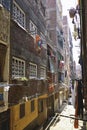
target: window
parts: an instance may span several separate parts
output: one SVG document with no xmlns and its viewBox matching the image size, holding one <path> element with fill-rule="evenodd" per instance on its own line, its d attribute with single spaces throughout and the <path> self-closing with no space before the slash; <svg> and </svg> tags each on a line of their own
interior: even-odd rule
<svg viewBox="0 0 87 130">
<path fill-rule="evenodd" d="M 43 112 L 43 101 L 41 99 L 38 104 L 38 109 L 39 113 Z"/>
<path fill-rule="evenodd" d="M 25 28 L 25 14 L 19 6 L 14 2 L 13 5 L 13 16 L 14 20 L 24 28 Z"/>
<path fill-rule="evenodd" d="M 37 76 L 37 65 L 32 63 L 30 63 L 29 66 L 29 77 L 32 78 L 36 78 Z"/>
<path fill-rule="evenodd" d="M 22 60 L 15 57 L 13 57 L 12 60 L 12 78 L 14 78 L 25 77 L 25 61 Z"/>
<path fill-rule="evenodd" d="M 25 104 L 20 104 L 20 118 L 24 117 L 25 115 Z"/>
<path fill-rule="evenodd" d="M 40 70 L 40 78 L 42 79 L 46 79 L 46 68 L 45 67 L 41 67 Z"/>
<path fill-rule="evenodd" d="M 32 100 L 31 103 L 31 111 L 32 113 L 35 109 L 34 100 Z"/>
<path fill-rule="evenodd" d="M 30 33 L 33 37 L 34 39 L 37 33 L 37 28 L 34 23 L 30 20 L 30 26 L 29 27 Z"/>
</svg>

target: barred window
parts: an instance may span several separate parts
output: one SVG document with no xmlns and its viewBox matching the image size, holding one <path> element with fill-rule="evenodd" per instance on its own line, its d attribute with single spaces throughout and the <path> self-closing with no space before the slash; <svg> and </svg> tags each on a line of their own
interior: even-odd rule
<svg viewBox="0 0 87 130">
<path fill-rule="evenodd" d="M 46 68 L 45 67 L 41 67 L 40 70 L 40 78 L 42 79 L 46 79 Z"/>
<path fill-rule="evenodd" d="M 37 76 L 37 65 L 32 63 L 29 63 L 29 78 L 36 78 Z"/>
<path fill-rule="evenodd" d="M 14 78 L 25 77 L 25 61 L 22 60 L 15 57 L 13 57 L 12 60 L 12 78 Z"/>
<path fill-rule="evenodd" d="M 13 5 L 13 16 L 14 20 L 24 28 L 25 28 L 25 14 L 22 9 L 18 6 L 16 2 L 14 2 Z"/>
</svg>

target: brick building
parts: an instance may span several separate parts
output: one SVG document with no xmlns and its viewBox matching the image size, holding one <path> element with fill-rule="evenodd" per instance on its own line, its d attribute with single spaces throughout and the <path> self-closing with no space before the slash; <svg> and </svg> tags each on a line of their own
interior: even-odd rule
<svg viewBox="0 0 87 130">
<path fill-rule="evenodd" d="M 5 1 L 7 0 L 0 0 L 0 16 L 1 20 L 0 23 L 1 27 L 0 34 L 0 82 L 3 82 L 3 89 L 6 84 L 10 86 L 8 93 L 8 107 L 3 114 L 0 110 L 0 119 L 3 122 L 0 122 L 0 127 L 2 130 L 7 129 L 25 130 L 29 129 L 31 130 L 36 128 L 36 126 L 39 126 L 46 121 L 48 117 L 52 116 L 62 103 L 64 99 L 64 93 L 67 100 L 67 91 L 64 92 L 64 87 L 60 87 L 58 83 L 64 80 L 64 69 L 59 67 L 63 60 L 63 38 L 61 20 L 62 22 L 62 9 L 61 2 L 57 3 L 51 1 L 47 6 L 53 5 L 53 12 L 48 15 L 53 15 L 53 19 L 49 21 L 47 17 L 46 16 L 46 11 L 48 12 L 46 5 L 47 5 L 48 1 L 44 0 L 33 0 L 35 1 L 27 0 L 11 0 Z M 0 108 L 2 108 L 3 93 L 0 88 Z M 6 120 L 1 119 L 4 113 Z M 57 12 L 60 19 L 58 23 L 58 17 L 56 17 Z M 57 32 L 56 29 L 56 19 L 57 21 Z M 58 6 L 56 11 L 56 5 Z M 50 21 L 50 28 L 49 28 L 49 23 Z M 5 125 L 3 125 L 6 124 L 6 128 Z"/>
<path fill-rule="evenodd" d="M 55 1 L 50 0 L 46 0 L 47 4 L 46 3 L 47 7 L 47 28 L 49 31 L 49 37 L 51 40 L 53 44 L 52 45 L 55 50 L 56 56 L 56 67 L 55 74 L 57 86 L 59 88 L 56 88 L 58 92 L 58 94 L 60 98 L 59 102 L 59 106 L 61 106 L 62 102 L 64 99 L 64 94 L 65 92 L 66 94 L 65 89 L 62 83 L 64 82 L 64 77 L 65 79 L 64 74 L 64 50 L 63 52 L 64 46 L 63 30 L 62 19 L 62 8 L 61 1 L 53 0 Z"/>
<path fill-rule="evenodd" d="M 0 36 L 0 82 L 3 82 L 4 85 L 0 84 L 3 86 L 8 83 L 10 83 L 10 88 L 8 94 L 8 109 L 10 109 L 10 114 L 8 110 L 7 111 L 2 113 L 0 110 L 1 118 L 5 113 L 5 116 L 7 119 L 5 122 L 0 118 L 2 121 L 0 124 L 0 128 L 4 130 L 4 125 L 2 124 L 7 124 L 5 129 L 14 129 L 16 121 L 11 119 L 15 118 L 15 109 L 16 105 L 20 106 L 19 107 L 16 111 L 20 111 L 18 122 L 22 119 L 23 120 L 27 118 L 26 115 L 26 111 L 25 109 L 27 105 L 26 106 L 26 101 L 33 99 L 33 101 L 29 103 L 32 104 L 33 108 L 29 107 L 29 108 L 33 109 L 34 113 L 33 115 L 33 119 L 27 119 L 28 121 L 20 128 L 19 127 L 20 124 L 17 125 L 18 129 L 21 129 L 25 128 L 32 120 L 36 119 L 38 115 L 37 114 L 38 112 L 36 108 L 37 107 L 37 100 L 34 100 L 37 96 L 42 96 L 40 100 L 40 97 L 39 97 L 38 102 L 41 106 L 42 107 L 44 106 L 43 105 L 46 101 L 43 96 L 47 93 L 48 91 L 47 78 L 46 74 L 47 68 L 47 53 L 46 44 L 45 33 L 46 29 L 45 22 L 45 0 L 43 1 L 19 1 L 13 0 L 15 1 L 9 0 L 10 1 L 3 0 L 5 1 L 0 1 L 0 24 L 2 28 L 1 27 Z M 0 94 L 1 100 L 4 92 L 0 89 Z M 11 122 L 8 120 L 9 116 L 10 116 Z M 1 105 L 2 102 L 3 101 L 0 101 L 0 105 Z M 43 120 L 46 118 L 44 116 Z M 22 103 L 22 105 L 19 104 Z M 7 112 L 7 117 L 6 115 Z"/>
<path fill-rule="evenodd" d="M 10 39 L 11 37 L 10 42 L 11 50 L 10 54 L 11 54 L 10 60 L 11 58 L 10 65 L 10 82 L 14 83 L 16 81 L 20 80 L 20 78 L 25 79 L 30 79 L 31 84 L 29 90 L 30 93 L 27 95 L 27 91 L 24 95 L 29 96 L 43 93 L 39 90 L 42 88 L 44 94 L 46 87 L 46 86 L 39 88 L 35 87 L 37 85 L 35 84 L 40 84 L 42 79 L 46 80 L 46 69 L 47 63 L 46 54 L 47 56 L 46 49 L 47 48 L 42 45 L 43 40 L 45 41 L 45 29 L 46 31 L 44 16 L 45 18 L 45 7 L 44 7 L 42 2 L 38 3 L 34 1 L 35 2 L 27 1 L 29 2 L 23 1 L 15 1 L 10 5 L 12 5 L 11 12 L 11 18 Z M 43 5 L 43 10 L 39 10 L 39 8 L 42 8 Z M 38 39 L 40 40 L 38 43 Z M 19 15 L 20 12 L 20 17 Z M 45 42 L 43 43 L 46 44 Z M 39 5 L 40 7 L 38 7 Z M 36 10 L 37 8 L 37 12 Z M 41 41 L 40 39 L 41 37 Z M 32 84 L 33 82 L 33 86 Z M 33 87 L 31 87 L 32 85 Z M 16 71 L 17 70 L 19 71 Z"/>
<path fill-rule="evenodd" d="M 68 20 L 67 16 L 63 16 L 63 26 L 64 38 L 65 42 L 64 43 L 64 55 L 65 69 L 65 83 L 68 87 L 69 86 L 70 76 L 70 58 L 73 58 L 70 56 L 74 56 L 72 54 L 72 43 L 70 43 L 71 41 L 70 37 L 71 39 L 70 35 L 70 31 L 69 27 Z M 71 45 L 71 49 L 70 51 L 70 47 Z M 73 61 L 72 59 L 71 63 Z"/>
<path fill-rule="evenodd" d="M 3 2 L 3 6 L 1 2 L 2 2 L 1 0 L 0 3 L 0 28 L 1 26 L 0 31 L 0 129 L 9 129 L 10 127 L 10 111 L 8 109 L 7 97 L 6 95 L 8 94 L 4 91 L 6 84 L 6 82 L 9 82 L 9 69 L 6 68 L 9 68 L 9 58 L 10 46 L 9 48 L 10 44 L 10 15 L 9 10 L 10 12 L 10 6 L 9 1 L 3 1 Z M 3 87 L 2 87 L 4 83 L 5 83 L 4 89 Z"/>
</svg>

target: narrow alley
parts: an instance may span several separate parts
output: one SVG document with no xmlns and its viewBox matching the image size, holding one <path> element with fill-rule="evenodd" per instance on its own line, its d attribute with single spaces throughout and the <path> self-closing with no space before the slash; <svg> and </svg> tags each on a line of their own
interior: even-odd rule
<svg viewBox="0 0 87 130">
<path fill-rule="evenodd" d="M 39 130 L 86 130 L 86 123 L 87 119 L 85 117 L 83 118 L 80 117 L 76 118 L 75 115 L 75 109 L 72 104 L 72 98 L 70 98 L 67 102 L 63 102 L 63 103 L 61 107 L 54 115 L 54 116 L 49 119 L 50 121 L 47 122 L 49 123 L 45 122 L 45 124 L 46 124 L 48 125 L 43 125 L 39 128 L 36 129 Z M 75 125 L 75 121 L 77 121 L 78 125 L 76 129 L 74 125 Z M 77 118 L 79 120 L 76 120 Z"/>
<path fill-rule="evenodd" d="M 59 120 L 58 122 L 54 123 L 54 125 L 50 127 L 50 130 L 84 130 L 82 129 L 83 127 L 83 121 L 79 120 L 79 123 L 78 128 L 75 129 L 74 127 L 74 123 L 75 119 L 74 120 L 75 116 L 75 110 L 72 105 L 66 105 L 66 106 L 62 112 L 60 113 Z"/>
<path fill-rule="evenodd" d="M 0 130 L 76 130 L 87 130 L 87 0 L 0 0 Z"/>
</svg>

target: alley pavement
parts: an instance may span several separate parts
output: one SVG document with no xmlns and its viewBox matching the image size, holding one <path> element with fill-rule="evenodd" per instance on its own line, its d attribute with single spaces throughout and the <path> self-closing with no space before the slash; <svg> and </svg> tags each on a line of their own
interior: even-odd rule
<svg viewBox="0 0 87 130">
<path fill-rule="evenodd" d="M 73 104 L 69 105 L 67 104 L 62 112 L 60 113 L 59 120 L 56 124 L 51 126 L 50 129 L 51 130 L 84 130 L 83 127 L 83 121 L 81 120 L 78 121 L 78 128 L 74 128 L 74 119 L 73 119 L 75 114 L 75 110 L 73 106 L 71 105 Z"/>
</svg>

